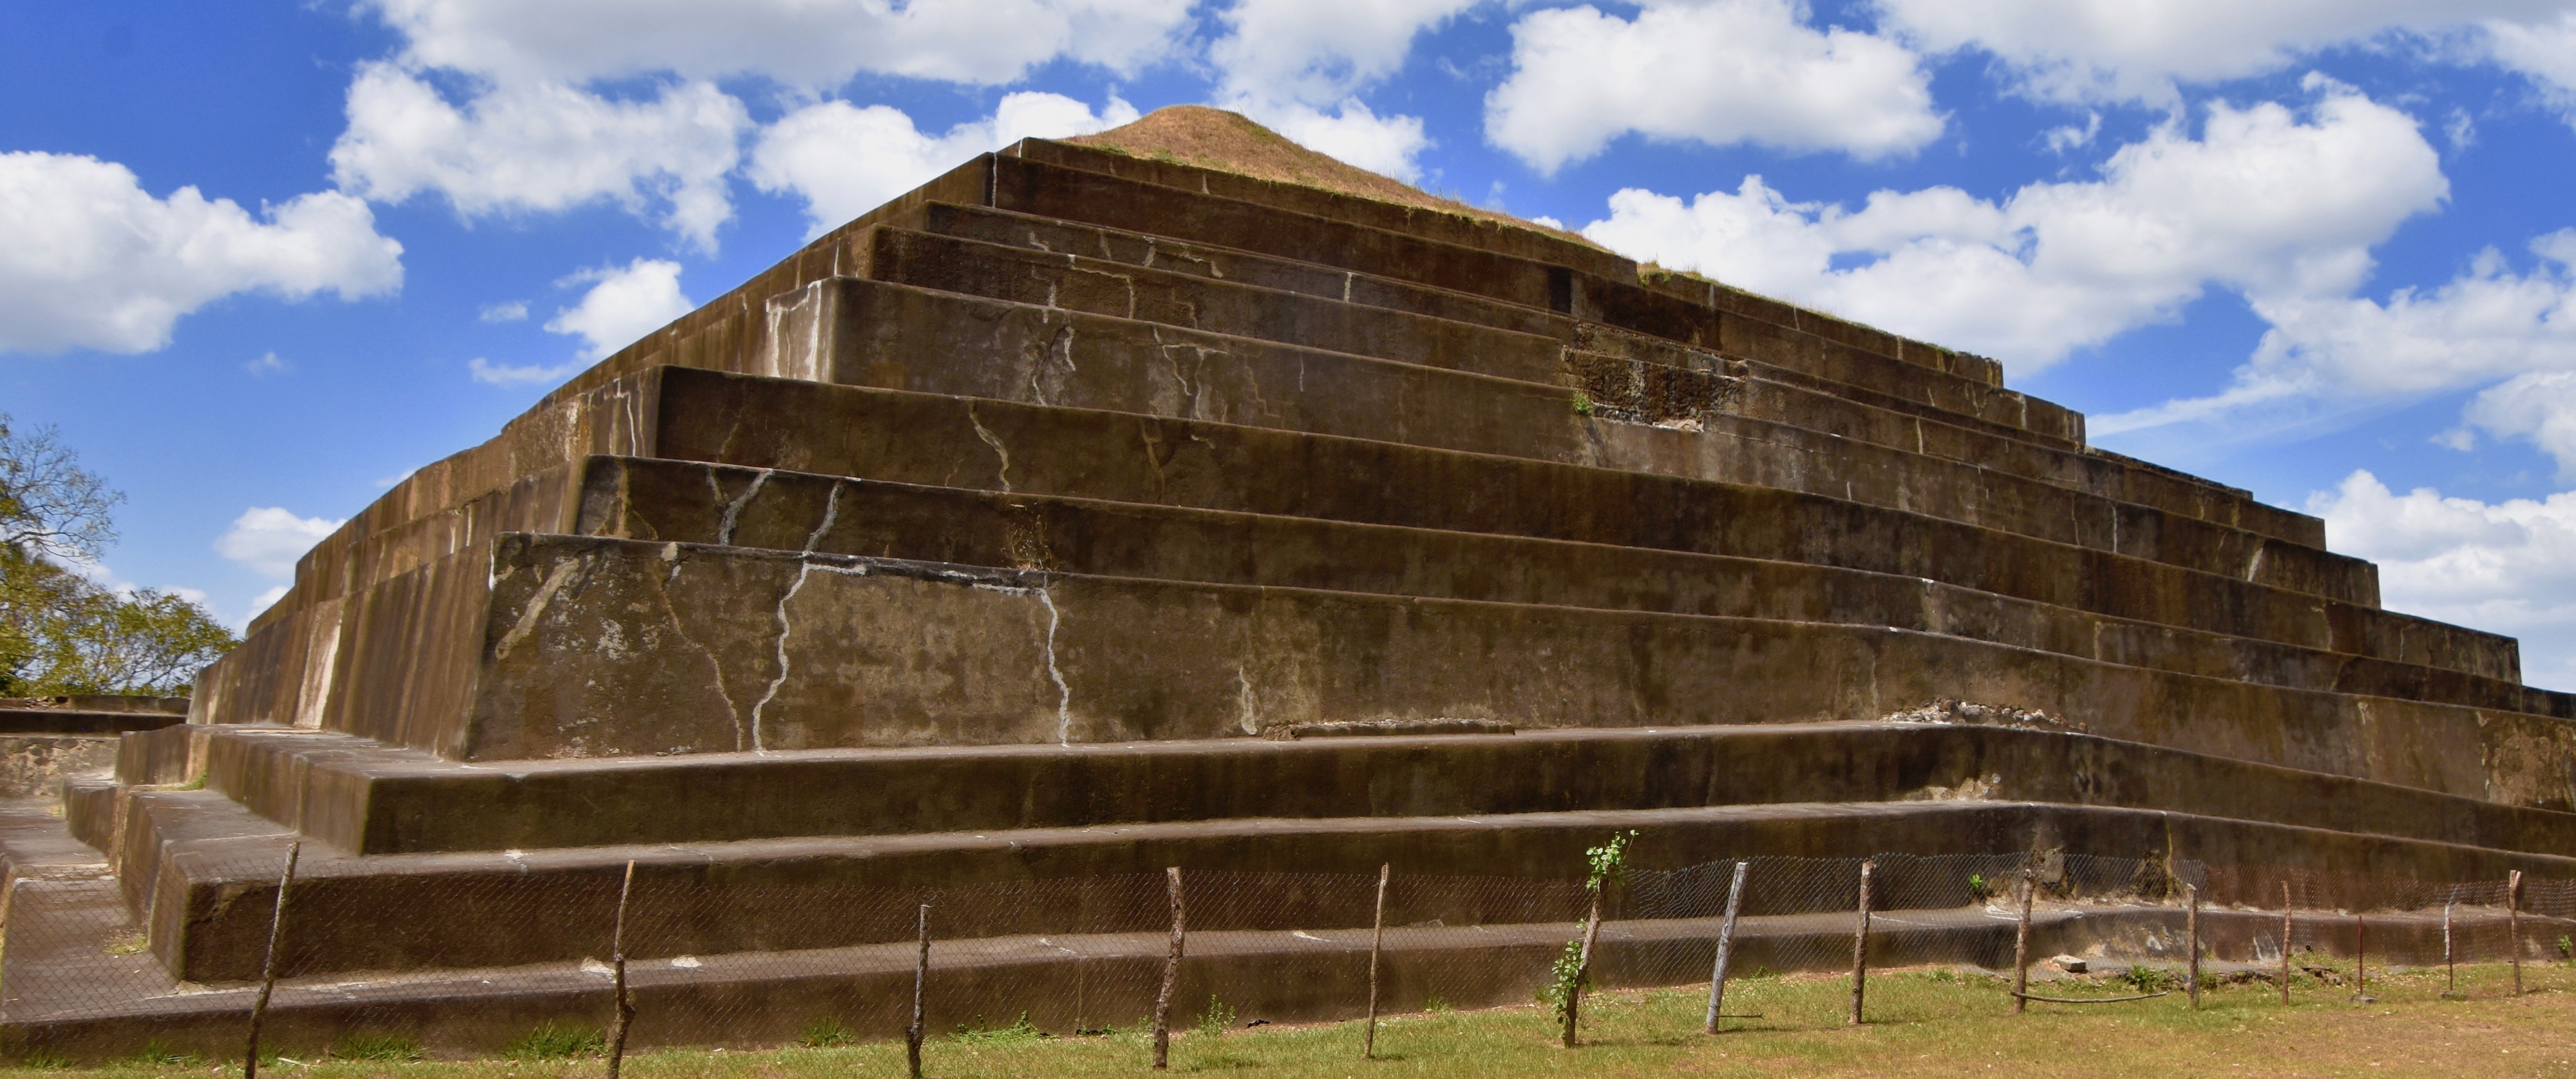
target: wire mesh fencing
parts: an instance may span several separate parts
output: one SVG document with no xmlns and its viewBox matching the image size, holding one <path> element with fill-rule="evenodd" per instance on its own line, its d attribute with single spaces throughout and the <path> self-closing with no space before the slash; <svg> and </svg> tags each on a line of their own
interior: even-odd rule
<svg viewBox="0 0 2576 1079">
<path fill-rule="evenodd" d="M 639 861 L 630 887 L 622 863 L 419 858 L 390 873 L 384 860 L 313 860 L 277 899 L 283 851 L 271 845 L 188 871 L 229 885 L 189 890 L 113 881 L 20 883 L 0 964 L 0 1008 L 9 1020 L 68 1030 L 145 1013 L 173 1040 L 215 1044 L 239 1037 L 266 974 L 277 979 L 262 1037 L 279 1050 L 365 1055 L 371 1046 L 456 1054 L 572 1052 L 601 1045 L 612 1029 L 621 964 L 634 1046 L 775 1046 L 903 1037 L 912 1025 L 917 984 L 928 1033 L 1024 1028 L 1066 1034 L 1135 1029 L 1156 1011 L 1177 925 L 1183 944 L 1167 1007 L 1179 1025 L 1355 1019 L 1373 997 L 1384 1014 L 1535 1003 L 1591 905 L 1585 879 L 1413 874 L 1333 873 L 1183 869 L 1177 910 L 1164 871 L 916 886 L 882 882 L 846 859 L 782 860 L 755 874 L 682 857 Z M 1729 966 L 1738 977 L 1851 969 L 1864 861 L 1871 866 L 1868 965 L 2011 968 L 2028 887 L 2033 962 L 2068 953 L 2181 963 L 2191 923 L 2210 962 L 2256 966 L 2296 955 L 2350 956 L 2359 947 L 2401 964 L 2567 958 L 2576 921 L 2576 880 L 2465 881 L 2053 853 L 1746 859 Z M 1681 867 L 1628 869 L 1608 887 L 1588 981 L 1605 989 L 1708 984 L 1737 859 Z M 2186 888 L 2202 903 L 2197 920 L 2185 918 Z"/>
</svg>

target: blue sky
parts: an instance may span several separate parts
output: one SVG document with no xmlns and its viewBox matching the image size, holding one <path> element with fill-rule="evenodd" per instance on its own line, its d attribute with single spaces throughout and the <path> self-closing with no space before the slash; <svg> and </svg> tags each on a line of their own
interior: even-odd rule
<svg viewBox="0 0 2576 1079">
<path fill-rule="evenodd" d="M 1169 103 L 1233 106 L 1316 148 L 1467 200 L 1581 229 L 1616 249 L 2004 360 L 2013 386 L 2091 413 L 2099 444 L 2251 488 L 2266 501 L 2325 514 L 2335 548 L 2381 560 L 2389 606 L 2523 636 L 2532 681 L 2576 689 L 2576 95 L 2576 3 L 2569 0 L 1871 0 L 1803 6 L 1772 0 L 1588 4 L 1362 0 L 315 0 L 309 3 L 9 5 L 0 18 L 0 412 L 51 425 L 129 497 L 103 577 L 192 592 L 236 624 L 276 593 L 295 554 L 413 468 L 484 438 L 572 370 L 776 261 L 811 235 L 1006 139 L 1090 130 Z"/>
</svg>

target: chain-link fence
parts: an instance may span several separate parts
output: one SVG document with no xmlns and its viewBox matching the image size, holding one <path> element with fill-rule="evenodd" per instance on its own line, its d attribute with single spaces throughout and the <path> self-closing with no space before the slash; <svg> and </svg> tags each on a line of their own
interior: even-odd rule
<svg viewBox="0 0 2576 1079">
<path fill-rule="evenodd" d="M 678 857 L 641 860 L 629 890 L 623 864 L 513 855 L 506 866 L 433 858 L 316 860 L 294 879 L 277 922 L 278 847 L 184 866 L 190 878 L 233 883 L 188 891 L 132 881 L 21 881 L 12 900 L 0 993 L 5 1018 L 68 1047 L 131 1030 L 138 1015 L 172 1045 L 237 1046 L 264 971 L 277 976 L 264 1036 L 281 1051 L 352 1053 L 375 1044 L 454 1054 L 559 1050 L 598 1040 L 610 1026 L 619 952 L 634 1013 L 630 1044 L 747 1047 L 901 1037 L 911 1023 L 916 977 L 931 1032 L 1026 1027 L 1064 1034 L 1134 1028 L 1154 1011 L 1176 918 L 1163 872 L 907 887 L 872 883 L 864 860 L 782 857 L 757 874 Z M 2360 946 L 2399 964 L 2560 957 L 2560 941 L 2576 929 L 2576 880 L 2525 878 L 2512 905 L 2506 880 L 2436 882 L 2342 872 L 2048 853 L 1874 857 L 1871 862 L 1870 965 L 2012 967 L 2025 879 L 2033 896 L 2029 950 L 2036 962 L 2064 953 L 2179 963 L 2186 953 L 2185 885 L 2201 897 L 2200 944 L 2212 963 L 2277 962 L 2286 898 L 2292 951 L 2348 956 Z M 1353 1019 L 1368 1007 L 1374 946 L 1379 1008 L 1388 1013 L 1533 1003 L 1590 906 L 1585 880 L 1407 874 L 1394 865 L 1381 894 L 1379 874 L 1182 871 L 1184 953 L 1172 992 L 1174 1023 Z M 1629 871 L 1607 887 L 1590 982 L 1604 988 L 1707 984 L 1736 861 Z M 1737 976 L 1851 969 L 1863 858 L 1747 858 L 1730 963 Z M 923 968 L 919 933 L 926 905 L 930 944 Z"/>
</svg>

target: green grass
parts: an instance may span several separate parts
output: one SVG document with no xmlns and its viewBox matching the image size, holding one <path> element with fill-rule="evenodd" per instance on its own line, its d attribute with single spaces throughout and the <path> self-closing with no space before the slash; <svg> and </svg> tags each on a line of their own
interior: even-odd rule
<svg viewBox="0 0 2576 1079">
<path fill-rule="evenodd" d="M 548 1021 L 512 1044 L 505 1052 L 504 1056 L 521 1061 L 537 1061 L 597 1055 L 605 1052 L 605 1035 L 597 1028 L 575 1025 L 559 1025 Z"/>
<path fill-rule="evenodd" d="M 329 1054 L 332 1059 L 350 1061 L 401 1061 L 417 1059 L 422 1055 L 422 1048 L 416 1040 L 402 1035 L 358 1033 L 345 1036 L 332 1046 Z"/>
<path fill-rule="evenodd" d="M 1705 988 L 1603 992 L 1586 998 L 1583 1047 L 1561 1049 L 1552 1017 L 1540 1006 L 1398 1015 L 1381 1022 L 1378 1061 L 1359 1060 L 1359 1023 L 1176 1031 L 1172 1071 L 1208 1075 L 1351 1079 L 1540 1079 L 1688 1075 L 1721 1077 L 1919 1077 L 1977 1075 L 2078 1079 L 2225 1076 L 2576 1076 L 2576 967 L 2527 967 L 2528 996 L 2508 998 L 2506 969 L 2497 964 L 2462 968 L 2463 1000 L 2442 999 L 2446 983 L 2439 970 L 2372 974 L 2372 1004 L 2354 1002 L 2351 987 L 2300 978 L 2286 1007 L 2268 984 L 2211 987 L 2196 1013 L 2179 993 L 2142 1002 L 2084 1007 L 2035 1004 L 2028 1015 L 2011 1016 L 2002 980 L 1977 972 L 1910 970 L 1872 976 L 1865 1027 L 1845 1026 L 1849 981 L 1829 976 L 1762 976 L 1729 983 L 1728 1011 L 1761 1013 L 1712 1038 L 1698 1033 Z M 995 1029 L 978 1021 L 924 1047 L 927 1072 L 938 1079 L 1146 1077 L 1150 1034 L 1137 1027 L 1084 1036 L 1048 1036 L 1023 1021 Z M 898 1040 L 764 1051 L 660 1050 L 630 1055 L 626 1073 L 641 1079 L 810 1079 L 902 1075 L 904 1049 Z M 552 1026 L 522 1041 L 523 1055 L 462 1062 L 332 1058 L 278 1068 L 276 1075 L 314 1079 L 382 1075 L 419 1079 L 535 1079 L 602 1075 L 596 1030 Z M 234 1067 L 201 1060 L 167 1063 L 131 1060 L 75 1073 L 100 1079 L 180 1079 Z M 2136 991 L 2128 980 L 2096 977 L 2048 983 L 2049 994 L 2109 996 Z M 0 1069 L 0 1079 L 32 1079 L 42 1068 Z M 2321 963 L 2349 977 L 2349 963 Z"/>
</svg>

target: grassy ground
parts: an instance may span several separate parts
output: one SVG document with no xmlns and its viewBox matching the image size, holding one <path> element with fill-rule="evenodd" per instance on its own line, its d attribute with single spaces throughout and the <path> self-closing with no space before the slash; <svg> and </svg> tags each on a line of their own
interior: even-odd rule
<svg viewBox="0 0 2576 1079">
<path fill-rule="evenodd" d="M 2270 985 L 2214 986 L 2194 1013 L 2180 993 L 2137 1003 L 2074 1007 L 2034 1004 L 2029 1015 L 2013 1017 L 2000 979 L 1945 971 L 1904 971 L 1872 976 L 1867 1026 L 1844 1027 L 1848 979 L 1816 976 L 1768 977 L 1729 983 L 1728 1011 L 1759 1012 L 1714 1039 L 1697 1033 L 1706 989 L 1600 993 L 1587 1002 L 1584 1047 L 1560 1049 L 1551 1015 L 1535 1007 L 1401 1016 L 1381 1023 L 1378 1061 L 1361 1061 L 1359 1024 L 1175 1032 L 1172 1070 L 1216 1075 L 1311 1076 L 1321 1079 L 1443 1079 L 1454 1076 L 1919 1076 L 1997 1075 L 2135 1079 L 2157 1076 L 2576 1076 L 2576 969 L 2536 965 L 2526 969 L 2527 996 L 2509 999 L 2506 967 L 2462 967 L 2463 999 L 2446 999 L 2438 970 L 2371 976 L 2372 1003 L 2355 1002 L 2352 987 L 2300 978 L 2286 1008 Z M 927 1074 L 941 1078 L 1041 1076 L 1053 1079 L 1146 1075 L 1148 1039 L 1137 1030 L 1066 1039 L 1003 1029 L 943 1036 L 926 1047 Z M 902 1046 L 877 1044 L 759 1052 L 657 1051 L 628 1057 L 626 1074 L 643 1079 L 787 1079 L 903 1075 Z M 279 1063 L 279 1079 L 391 1074 L 410 1079 L 529 1079 L 600 1075 L 602 1060 L 579 1055 L 465 1062 L 354 1060 Z M 87 1077 L 181 1077 L 238 1071 L 206 1061 L 135 1062 L 67 1073 Z M 2043 993 L 2104 996 L 2135 989 L 2095 978 L 2060 982 Z M 41 1073 L 23 1069 L 0 1074 L 12 1079 Z M 401 1057 L 399 1044 L 374 1049 Z"/>
</svg>

